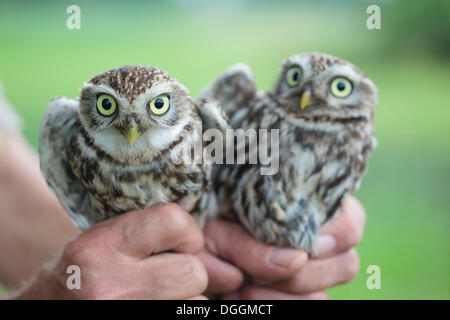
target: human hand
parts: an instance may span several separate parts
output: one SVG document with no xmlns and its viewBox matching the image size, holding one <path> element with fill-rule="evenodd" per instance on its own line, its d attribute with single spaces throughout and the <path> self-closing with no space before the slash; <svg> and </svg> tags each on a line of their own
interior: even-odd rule
<svg viewBox="0 0 450 320">
<path fill-rule="evenodd" d="M 343 203 L 340 214 L 322 227 L 318 248 L 318 256 L 310 259 L 304 251 L 286 248 L 278 248 L 258 242 L 249 235 L 240 225 L 218 220 L 210 221 L 205 228 L 206 248 L 199 255 L 208 270 L 209 281 L 208 292 L 224 294 L 224 299 L 323 299 L 328 297 L 323 291 L 327 288 L 352 280 L 357 274 L 359 267 L 359 259 L 354 247 L 358 244 L 362 237 L 365 220 L 365 212 L 360 203 L 353 197 L 347 197 Z M 239 288 L 243 282 L 243 271 L 254 279 L 254 283 Z"/>
<path fill-rule="evenodd" d="M 87 230 L 68 244 L 59 258 L 48 269 L 43 271 L 32 284 L 13 298 L 37 299 L 188 299 L 205 298 L 201 295 L 207 285 L 207 273 L 201 261 L 193 254 L 201 250 L 204 244 L 203 234 L 192 217 L 175 204 L 160 204 L 145 210 L 130 212 L 108 220 Z M 81 271 L 81 290 L 69 290 L 66 285 L 68 275 L 65 270 L 71 265 L 77 265 Z"/>
</svg>

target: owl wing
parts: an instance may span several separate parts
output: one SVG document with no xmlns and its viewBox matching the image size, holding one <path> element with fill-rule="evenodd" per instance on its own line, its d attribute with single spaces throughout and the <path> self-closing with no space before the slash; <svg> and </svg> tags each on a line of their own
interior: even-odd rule
<svg viewBox="0 0 450 320">
<path fill-rule="evenodd" d="M 230 128 L 228 122 L 228 118 L 218 101 L 210 98 L 203 97 L 195 100 L 194 103 L 196 110 L 202 122 L 202 134 L 209 129 L 216 129 L 220 131 L 222 140 L 222 146 L 225 147 L 226 129 Z M 210 216 L 214 216 L 217 210 L 217 199 L 214 191 L 213 170 L 213 163 L 210 161 L 203 161 L 202 166 L 202 170 L 204 174 L 204 178 L 203 189 L 199 199 L 196 212 L 193 214 L 200 226 L 203 226 L 206 219 Z M 207 148 L 203 148 L 203 155 L 208 154 Z M 206 141 L 202 142 L 206 145 Z"/>
<path fill-rule="evenodd" d="M 217 129 L 221 131 L 225 134 L 225 130 L 229 127 L 228 118 L 218 101 L 214 99 L 203 97 L 197 99 L 194 103 L 197 111 L 202 121 L 202 126 L 203 132 L 209 129 Z"/>
<path fill-rule="evenodd" d="M 256 95 L 256 87 L 253 74 L 249 66 L 243 63 L 238 63 L 231 66 L 200 94 L 200 97 L 212 98 L 218 100 L 228 117 L 231 119 L 235 112 L 239 111 L 241 108 L 246 106 Z"/>
<path fill-rule="evenodd" d="M 93 223 L 88 217 L 94 214 L 98 209 L 94 206 L 86 188 L 78 178 L 74 174 L 67 158 L 66 150 L 77 130 L 77 123 L 79 120 L 79 102 L 75 100 L 63 97 L 57 97 L 50 102 L 47 108 L 40 128 L 39 139 L 39 153 L 41 170 L 49 186 L 57 196 L 72 220 L 77 226 L 83 229 L 90 227 Z"/>
</svg>

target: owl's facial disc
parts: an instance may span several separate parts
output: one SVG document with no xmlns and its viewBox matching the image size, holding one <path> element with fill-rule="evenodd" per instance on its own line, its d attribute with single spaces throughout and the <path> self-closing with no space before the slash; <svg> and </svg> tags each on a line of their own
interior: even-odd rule
<svg viewBox="0 0 450 320">
<path fill-rule="evenodd" d="M 301 111 L 302 110 L 315 104 L 316 104 L 317 100 L 313 94 L 312 82 L 308 82 L 302 86 L 302 89 L 298 86 L 302 84 L 302 79 L 304 76 L 302 67 L 298 64 L 294 64 L 293 66 L 289 67 L 286 73 L 285 78 L 285 82 L 289 88 L 289 95 L 296 101 L 292 101 L 295 107 L 299 106 Z"/>
<path fill-rule="evenodd" d="M 125 121 L 119 125 L 119 128 L 130 144 L 133 145 L 141 134 L 139 123 L 137 114 L 132 114 L 125 117 Z M 112 96 L 105 93 L 97 94 L 97 112 L 101 115 L 105 117 L 110 117 L 115 115 L 118 110 L 117 104 L 116 100 Z"/>
</svg>

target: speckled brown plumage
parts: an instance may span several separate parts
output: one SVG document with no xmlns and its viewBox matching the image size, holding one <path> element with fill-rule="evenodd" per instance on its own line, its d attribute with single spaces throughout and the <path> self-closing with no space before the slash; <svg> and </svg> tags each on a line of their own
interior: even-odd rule
<svg viewBox="0 0 450 320">
<path fill-rule="evenodd" d="M 139 95 L 143 93 L 154 84 L 169 81 L 175 81 L 175 79 L 166 72 L 155 67 L 150 66 L 126 65 L 108 71 L 98 75 L 91 79 L 90 82 L 94 84 L 104 84 L 112 88 L 117 93 L 126 97 L 131 103 Z"/>
</svg>

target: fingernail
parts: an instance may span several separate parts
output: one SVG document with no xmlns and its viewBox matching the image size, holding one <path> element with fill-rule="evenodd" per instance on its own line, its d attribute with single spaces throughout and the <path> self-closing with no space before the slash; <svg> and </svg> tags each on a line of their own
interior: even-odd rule
<svg viewBox="0 0 450 320">
<path fill-rule="evenodd" d="M 205 246 L 208 251 L 216 255 L 218 254 L 218 251 L 216 246 L 214 242 L 208 238 L 206 238 L 205 242 Z"/>
<path fill-rule="evenodd" d="M 269 262 L 279 267 L 288 268 L 291 263 L 292 263 L 299 258 L 302 253 L 301 251 L 293 249 L 285 249 L 275 248 L 270 251 L 268 256 Z"/>
<path fill-rule="evenodd" d="M 321 235 L 319 236 L 318 245 L 318 256 L 326 254 L 332 251 L 336 246 L 336 241 L 334 237 L 328 234 L 324 234 L 326 235 Z"/>
</svg>

